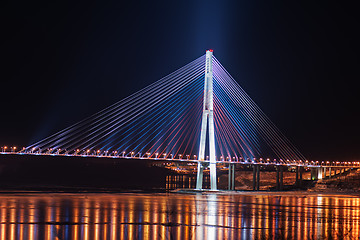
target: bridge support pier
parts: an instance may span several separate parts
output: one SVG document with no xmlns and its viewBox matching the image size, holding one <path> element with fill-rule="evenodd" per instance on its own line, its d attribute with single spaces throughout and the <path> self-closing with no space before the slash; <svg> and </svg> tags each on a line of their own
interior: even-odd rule
<svg viewBox="0 0 360 240">
<path fill-rule="evenodd" d="M 283 190 L 283 167 L 281 166 L 276 166 L 276 189 L 280 191 Z"/>
<path fill-rule="evenodd" d="M 296 183 L 295 183 L 297 187 L 300 187 L 302 184 L 302 174 L 303 168 L 301 166 L 297 166 L 296 169 Z"/>
<path fill-rule="evenodd" d="M 255 191 L 259 191 L 260 185 L 260 166 L 258 165 L 253 165 L 253 190 Z"/>
<path fill-rule="evenodd" d="M 204 167 L 203 163 L 199 162 L 198 165 L 197 172 L 197 176 L 196 189 L 202 189 L 203 183 L 203 173 Z"/>
<path fill-rule="evenodd" d="M 229 163 L 228 181 L 228 190 L 235 190 L 235 164 L 231 163 Z"/>
<path fill-rule="evenodd" d="M 311 168 L 311 180 L 318 180 L 318 173 L 317 168 L 313 168 L 315 167 Z"/>
<path fill-rule="evenodd" d="M 333 177 L 332 176 L 332 168 L 330 166 L 329 171 L 329 178 Z"/>
<path fill-rule="evenodd" d="M 317 175 L 319 176 L 316 178 L 320 180 L 323 179 L 323 168 L 321 167 L 320 166 L 317 170 Z"/>
</svg>

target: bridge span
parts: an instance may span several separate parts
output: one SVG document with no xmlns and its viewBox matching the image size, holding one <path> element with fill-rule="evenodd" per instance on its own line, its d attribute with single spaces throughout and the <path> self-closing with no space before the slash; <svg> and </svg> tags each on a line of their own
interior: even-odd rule
<svg viewBox="0 0 360 240">
<path fill-rule="evenodd" d="M 229 167 L 229 184 L 234 181 L 235 165 L 251 165 L 254 170 L 254 182 L 259 182 L 259 172 L 261 166 L 273 166 L 278 169 L 277 179 L 281 183 L 283 167 L 296 167 L 298 178 L 301 179 L 302 168 L 311 168 L 313 173 L 311 178 L 318 179 L 327 171 L 331 173 L 335 169 L 360 168 L 359 162 L 331 161 L 315 161 L 307 160 L 295 146 L 284 135 L 239 85 L 215 57 L 212 50 L 207 50 L 204 55 L 139 91 L 95 114 L 56 133 L 18 151 L 14 148 L 11 153 L 6 152 L 3 147 L 3 154 L 21 154 L 51 156 L 93 157 L 106 158 L 119 158 L 133 160 L 138 159 L 156 161 L 185 162 L 197 164 L 197 189 L 203 189 L 203 169 L 210 169 L 211 190 L 217 190 L 217 166 L 222 163 Z"/>
</svg>

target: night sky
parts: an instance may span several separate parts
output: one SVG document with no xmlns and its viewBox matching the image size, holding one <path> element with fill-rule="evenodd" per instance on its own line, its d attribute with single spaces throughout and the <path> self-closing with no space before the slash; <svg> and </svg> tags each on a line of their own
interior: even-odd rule
<svg viewBox="0 0 360 240">
<path fill-rule="evenodd" d="M 117 1 L 113 3 L 75 3 L 56 2 L 36 3 L 29 1 L 12 1 L 1 5 L 1 86 L 0 145 L 26 146 L 66 127 L 116 102 L 181 67 L 205 53 L 205 49 L 214 48 L 214 55 L 269 117 L 309 160 L 360 160 L 360 104 L 357 83 L 360 79 L 359 68 L 359 19 L 358 8 L 347 3 L 315 3 L 315 1 L 282 3 L 247 1 L 177 1 L 167 1 L 162 3 L 131 1 L 127 4 Z"/>
</svg>

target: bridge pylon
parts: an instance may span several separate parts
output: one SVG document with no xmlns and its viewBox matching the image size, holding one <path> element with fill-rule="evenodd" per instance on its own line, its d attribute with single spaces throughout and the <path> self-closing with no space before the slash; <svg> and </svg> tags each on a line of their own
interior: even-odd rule
<svg viewBox="0 0 360 240">
<path fill-rule="evenodd" d="M 205 155 L 206 137 L 208 132 L 209 139 L 210 171 L 210 180 L 211 190 L 217 190 L 216 164 L 215 145 L 214 119 L 213 106 L 213 66 L 212 62 L 213 56 L 213 50 L 207 50 L 206 53 L 204 89 L 203 106 L 202 121 L 201 125 L 200 142 L 198 160 L 199 160 L 198 165 L 197 178 L 196 189 L 203 189 L 203 172 L 205 165 Z"/>
</svg>

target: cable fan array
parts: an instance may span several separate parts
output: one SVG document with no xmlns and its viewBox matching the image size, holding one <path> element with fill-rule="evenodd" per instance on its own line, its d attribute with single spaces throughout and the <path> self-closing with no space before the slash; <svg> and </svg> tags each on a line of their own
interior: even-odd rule
<svg viewBox="0 0 360 240">
<path fill-rule="evenodd" d="M 51 154 L 66 155 L 127 157 L 134 158 L 192 159 L 196 160 L 199 148 L 201 121 L 203 105 L 205 66 L 205 54 L 190 63 L 143 89 L 80 122 L 75 124 L 24 149 L 23 152 L 33 154 Z M 215 57 L 213 57 L 214 115 L 217 161 L 245 161 L 256 158 L 265 158 L 291 160 L 304 160 L 305 158 L 275 126 L 230 75 Z"/>
<path fill-rule="evenodd" d="M 215 57 L 213 57 L 214 91 L 214 106 L 215 132 L 218 147 L 221 154 L 220 158 L 235 161 L 240 161 L 245 159 L 262 158 L 281 161 L 294 161 L 305 160 L 305 158 L 297 149 L 281 132 L 232 77 Z"/>
</svg>

